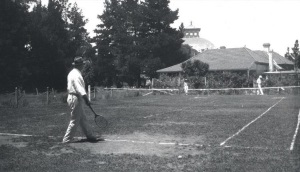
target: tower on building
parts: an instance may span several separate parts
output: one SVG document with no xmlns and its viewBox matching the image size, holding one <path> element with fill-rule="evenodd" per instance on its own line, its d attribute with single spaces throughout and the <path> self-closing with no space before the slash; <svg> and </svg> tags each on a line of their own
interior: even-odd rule
<svg viewBox="0 0 300 172">
<path fill-rule="evenodd" d="M 190 25 L 186 27 L 184 27 L 183 31 L 184 35 L 184 38 L 183 36 L 184 43 L 182 44 L 187 44 L 191 46 L 191 47 L 199 52 L 203 52 L 205 50 L 209 49 L 213 49 L 214 47 L 214 45 L 209 41 L 205 39 L 200 37 L 200 32 L 201 28 L 195 27 L 191 21 L 190 24 Z"/>
</svg>

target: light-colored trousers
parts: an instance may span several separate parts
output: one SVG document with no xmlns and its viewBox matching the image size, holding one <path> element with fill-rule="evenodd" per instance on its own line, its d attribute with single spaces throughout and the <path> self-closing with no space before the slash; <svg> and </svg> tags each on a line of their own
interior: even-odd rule
<svg viewBox="0 0 300 172">
<path fill-rule="evenodd" d="M 258 86 L 259 90 L 258 95 L 264 95 L 263 91 L 261 87 L 261 84 L 258 84 Z"/>
<path fill-rule="evenodd" d="M 88 125 L 86 117 L 86 115 L 83 108 L 84 104 L 84 103 L 83 99 L 79 96 L 77 96 L 69 94 L 67 100 L 67 102 L 71 110 L 71 117 L 67 130 L 63 139 L 63 142 L 69 142 L 73 139 L 79 124 L 83 132 L 86 136 L 88 138 L 92 138 L 94 137 L 91 129 Z"/>
<path fill-rule="evenodd" d="M 184 90 L 185 94 L 188 94 L 188 86 L 184 86 Z"/>
</svg>

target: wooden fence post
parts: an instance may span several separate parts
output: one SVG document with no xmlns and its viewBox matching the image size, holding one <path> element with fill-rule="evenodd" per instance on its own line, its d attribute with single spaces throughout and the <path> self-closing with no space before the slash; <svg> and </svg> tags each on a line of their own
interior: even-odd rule
<svg viewBox="0 0 300 172">
<path fill-rule="evenodd" d="M 18 89 L 19 88 L 15 87 L 15 99 L 16 107 L 18 107 Z"/>
<path fill-rule="evenodd" d="M 47 87 L 47 94 L 46 92 L 47 98 L 47 106 L 49 103 L 49 87 Z"/>
<path fill-rule="evenodd" d="M 36 88 L 36 92 L 38 96 L 39 95 L 38 88 Z"/>
</svg>

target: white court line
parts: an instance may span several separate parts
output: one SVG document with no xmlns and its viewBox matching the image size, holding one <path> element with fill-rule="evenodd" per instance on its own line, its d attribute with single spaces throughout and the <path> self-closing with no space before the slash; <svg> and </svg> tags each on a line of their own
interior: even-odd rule
<svg viewBox="0 0 300 172">
<path fill-rule="evenodd" d="M 294 148 L 294 146 L 297 134 L 299 129 L 300 121 L 300 110 L 299 108 L 298 120 L 296 129 L 294 134 L 293 139 L 291 143 L 290 150 L 292 151 Z"/>
<path fill-rule="evenodd" d="M 207 97 L 195 97 L 193 98 L 197 99 L 200 98 L 198 99 L 205 98 L 209 98 Z"/>
<path fill-rule="evenodd" d="M 221 143 L 220 142 L 220 146 L 222 146 L 228 141 L 239 134 L 250 125 L 255 122 L 255 121 L 259 119 L 269 111 L 280 102 L 284 99 L 284 97 L 282 98 L 277 102 L 269 108 L 263 113 L 257 117 L 249 123 L 242 128 L 237 132 L 231 136 Z"/>
<path fill-rule="evenodd" d="M 0 135 L 9 136 L 14 136 L 27 137 L 32 137 L 35 135 L 22 134 L 18 134 L 4 133 L 0 133 Z"/>
<path fill-rule="evenodd" d="M 283 150 L 281 149 L 277 149 L 265 147 L 260 147 L 256 146 L 252 147 L 242 146 L 228 145 L 223 146 L 226 148 L 239 149 L 245 149 L 260 150 Z"/>
<path fill-rule="evenodd" d="M 176 142 L 160 142 L 142 141 L 135 140 L 119 139 L 104 139 L 105 141 L 112 142 L 125 142 L 132 143 L 145 144 L 149 144 L 166 145 L 170 145 L 177 146 L 175 145 L 182 146 L 188 146 L 203 147 L 203 145 L 199 144 L 180 143 Z M 4 133 L 0 133 L 0 135 L 6 136 L 10 136 L 27 137 L 39 137 L 37 136 L 43 137 L 40 135 L 36 135 L 20 134 Z M 48 136 L 46 137 L 53 138 L 61 138 L 64 136 Z M 77 139 L 82 139 L 85 137 L 74 137 Z"/>
</svg>

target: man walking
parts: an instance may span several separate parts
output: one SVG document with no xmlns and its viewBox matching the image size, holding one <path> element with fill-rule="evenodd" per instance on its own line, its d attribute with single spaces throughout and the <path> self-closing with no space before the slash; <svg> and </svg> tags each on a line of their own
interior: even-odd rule
<svg viewBox="0 0 300 172">
<path fill-rule="evenodd" d="M 263 91 L 261 87 L 262 80 L 262 76 L 260 74 L 257 80 L 257 84 L 259 89 L 258 91 L 258 95 L 264 95 Z"/>
<path fill-rule="evenodd" d="M 95 136 L 93 134 L 91 129 L 88 125 L 87 122 L 86 115 L 83 108 L 84 104 L 84 103 L 88 106 L 90 105 L 90 101 L 88 100 L 85 88 L 85 85 L 81 72 L 85 63 L 85 62 L 82 57 L 76 57 L 75 56 L 74 61 L 72 64 L 74 68 L 72 69 L 68 75 L 67 79 L 68 85 L 67 84 L 68 95 L 67 102 L 71 110 L 71 118 L 67 130 L 63 139 L 63 143 L 67 143 L 72 142 L 72 140 L 75 134 L 75 133 L 78 126 L 79 124 L 83 132 L 86 136 L 88 141 L 92 142 L 96 142 L 97 140 Z"/>
</svg>

